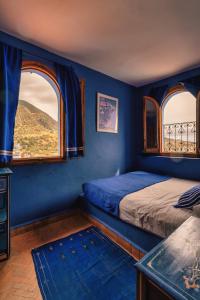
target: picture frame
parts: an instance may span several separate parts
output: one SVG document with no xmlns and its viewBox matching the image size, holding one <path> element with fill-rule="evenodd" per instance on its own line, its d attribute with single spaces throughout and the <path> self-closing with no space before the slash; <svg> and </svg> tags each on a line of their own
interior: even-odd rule
<svg viewBox="0 0 200 300">
<path fill-rule="evenodd" d="M 100 132 L 114 133 L 118 133 L 118 102 L 119 102 L 118 98 L 117 98 L 100 93 L 97 93 L 97 131 Z"/>
</svg>

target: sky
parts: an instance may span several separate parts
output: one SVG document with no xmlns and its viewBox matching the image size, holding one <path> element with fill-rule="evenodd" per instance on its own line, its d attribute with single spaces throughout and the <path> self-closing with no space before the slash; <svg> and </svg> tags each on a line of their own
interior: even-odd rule
<svg viewBox="0 0 200 300">
<path fill-rule="evenodd" d="M 174 95 L 170 97 L 169 101 L 166 104 L 164 110 L 163 119 L 163 123 L 166 124 L 176 123 L 183 122 L 187 122 L 196 121 L 196 99 L 191 93 L 187 92 L 183 92 Z"/>
<path fill-rule="evenodd" d="M 20 100 L 24 100 L 30 103 L 51 116 L 54 120 L 58 121 L 58 100 L 57 95 L 54 89 L 49 82 L 40 75 L 34 72 L 31 73 L 29 70 L 28 72 L 22 72 L 21 77 L 21 79 L 19 97 Z"/>
<path fill-rule="evenodd" d="M 28 71 L 29 72 L 22 72 L 21 77 L 19 99 L 27 101 L 41 110 L 49 114 L 54 120 L 58 121 L 58 99 L 55 90 L 47 80 L 43 77 L 37 73 Z M 170 97 L 170 101 L 166 102 L 163 116 L 163 123 L 166 124 L 183 122 L 187 122 L 196 121 L 196 99 L 191 93 L 187 92 L 181 92 L 183 93 L 176 94 Z"/>
</svg>

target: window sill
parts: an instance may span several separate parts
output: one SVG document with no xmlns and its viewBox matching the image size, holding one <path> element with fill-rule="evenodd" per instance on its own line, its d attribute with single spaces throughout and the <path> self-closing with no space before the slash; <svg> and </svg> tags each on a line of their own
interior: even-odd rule
<svg viewBox="0 0 200 300">
<path fill-rule="evenodd" d="M 142 154 L 145 156 L 154 156 L 167 157 L 182 158 L 186 157 L 184 158 L 200 158 L 200 154 L 192 153 L 175 153 L 161 152 L 163 153 L 157 152 L 144 152 L 144 150 Z"/>
<path fill-rule="evenodd" d="M 13 160 L 10 164 L 11 166 L 22 165 L 44 164 L 55 163 L 62 163 L 66 162 L 66 158 L 64 157 L 53 157 L 51 158 L 41 158 L 25 159 Z"/>
</svg>

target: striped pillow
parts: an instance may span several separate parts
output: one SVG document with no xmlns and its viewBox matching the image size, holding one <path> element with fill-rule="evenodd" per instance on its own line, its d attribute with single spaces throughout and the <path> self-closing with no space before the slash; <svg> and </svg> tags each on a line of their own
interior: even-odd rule
<svg viewBox="0 0 200 300">
<path fill-rule="evenodd" d="M 197 185 L 188 190 L 180 196 L 180 197 L 176 205 L 174 205 L 174 207 L 179 208 L 188 208 L 192 209 L 194 205 L 195 206 L 199 204 L 200 204 L 200 185 Z"/>
</svg>

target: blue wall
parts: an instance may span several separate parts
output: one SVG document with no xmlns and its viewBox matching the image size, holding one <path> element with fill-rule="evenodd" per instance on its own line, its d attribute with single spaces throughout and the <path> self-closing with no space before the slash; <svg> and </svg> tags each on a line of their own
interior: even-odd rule
<svg viewBox="0 0 200 300">
<path fill-rule="evenodd" d="M 136 133 L 137 147 L 137 160 L 136 158 L 137 163 L 136 167 L 139 169 L 162 173 L 182 178 L 195 179 L 200 180 L 200 158 L 173 158 L 157 156 L 148 155 L 142 154 L 143 148 L 143 96 L 148 94 L 151 88 L 155 88 L 167 85 L 170 87 L 174 86 L 180 81 L 191 78 L 195 76 L 200 76 L 200 68 L 198 68 L 193 70 L 168 78 L 152 84 L 147 85 L 138 89 L 137 108 L 136 120 L 134 121 L 137 123 L 138 129 Z"/>
<path fill-rule="evenodd" d="M 81 186 L 83 182 L 96 178 L 115 175 L 132 169 L 134 165 L 135 152 L 135 136 L 133 130 L 135 126 L 135 119 L 136 101 L 134 101 L 137 89 L 103 74 L 53 54 L 47 51 L 0 32 L 0 41 L 19 47 L 28 52 L 40 57 L 39 60 L 49 60 L 73 66 L 78 76 L 86 80 L 86 121 L 85 140 L 86 148 L 84 157 L 72 160 L 62 163 L 16 166 L 11 169 L 15 172 L 12 177 L 11 192 L 11 220 L 12 226 L 15 226 L 32 221 L 68 208 L 75 204 L 76 199 L 81 191 Z M 103 133 L 96 132 L 96 92 L 104 93 L 119 98 L 119 134 Z"/>
<path fill-rule="evenodd" d="M 14 172 L 12 177 L 11 192 L 11 220 L 12 226 L 17 226 L 24 223 L 28 223 L 41 218 L 72 207 L 76 204 L 76 200 L 81 191 L 81 186 L 83 182 L 96 178 L 110 176 L 135 169 L 140 169 L 169 174 L 175 176 L 194 179 L 200 179 L 200 159 L 182 158 L 174 158 L 154 156 L 146 156 L 142 154 L 143 144 L 143 140 L 142 99 L 143 95 L 148 95 L 148 91 L 153 87 L 158 87 L 167 84 L 171 86 L 175 85 L 178 81 L 198 75 L 200 76 L 200 68 L 148 85 L 138 89 L 98 72 L 81 65 L 58 56 L 40 48 L 0 32 L 0 40 L 7 43 L 21 48 L 27 52 L 26 56 L 35 55 L 40 60 L 51 64 L 51 60 L 63 64 L 72 65 L 79 77 L 86 79 L 86 120 L 85 139 L 86 149 L 84 157 L 61 163 L 41 164 L 19 166 L 11 167 Z M 96 92 L 104 93 L 119 98 L 119 134 L 103 133 L 96 132 Z"/>
</svg>

